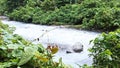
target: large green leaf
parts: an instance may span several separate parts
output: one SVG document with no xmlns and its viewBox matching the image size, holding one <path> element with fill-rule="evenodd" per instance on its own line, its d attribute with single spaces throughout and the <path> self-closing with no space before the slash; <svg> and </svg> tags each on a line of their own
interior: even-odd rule
<svg viewBox="0 0 120 68">
<path fill-rule="evenodd" d="M 28 62 L 33 56 L 34 54 L 37 50 L 36 48 L 38 47 L 34 47 L 32 46 L 30 47 L 26 47 L 24 48 L 24 52 L 18 64 L 19 66 L 24 64 Z"/>
</svg>

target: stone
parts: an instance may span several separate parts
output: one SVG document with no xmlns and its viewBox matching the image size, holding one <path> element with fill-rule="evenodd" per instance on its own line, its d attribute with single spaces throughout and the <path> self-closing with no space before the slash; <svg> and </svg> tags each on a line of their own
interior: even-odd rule
<svg viewBox="0 0 120 68">
<path fill-rule="evenodd" d="M 72 50 L 77 53 L 81 53 L 79 52 L 83 51 L 83 45 L 79 42 L 75 43 L 72 47 Z"/>
<path fill-rule="evenodd" d="M 72 53 L 71 51 L 66 51 L 67 54 Z"/>
</svg>

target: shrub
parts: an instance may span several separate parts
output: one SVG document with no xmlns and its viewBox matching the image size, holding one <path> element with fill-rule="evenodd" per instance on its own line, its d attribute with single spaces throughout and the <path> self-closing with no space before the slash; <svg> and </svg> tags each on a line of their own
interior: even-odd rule
<svg viewBox="0 0 120 68">
<path fill-rule="evenodd" d="M 33 23 L 34 22 L 42 24 L 49 24 L 47 25 L 56 24 L 76 24 L 76 22 L 79 22 L 79 16 L 77 15 L 78 13 L 77 9 L 78 9 L 80 5 L 75 4 L 73 5 L 67 5 L 58 9 L 56 9 L 53 11 L 46 12 L 41 14 L 41 10 L 39 14 L 39 12 L 35 13 L 33 19 L 34 19 Z"/>
<path fill-rule="evenodd" d="M 81 10 L 80 8 L 81 13 L 80 13 L 82 17 L 83 28 L 91 29 L 106 30 L 106 31 L 109 30 L 113 30 L 119 27 L 119 22 L 120 22 L 118 14 L 117 16 L 116 13 L 119 13 L 119 7 L 120 3 L 116 3 L 119 1 L 115 1 L 109 0 L 110 1 L 104 0 L 88 0 L 90 1 L 86 0 L 82 2 L 81 5 Z"/>
<path fill-rule="evenodd" d="M 7 8 L 5 2 L 7 1 L 5 0 L 0 0 L 0 15 L 3 15 L 7 12 L 6 9 Z"/>
<path fill-rule="evenodd" d="M 8 15 L 11 20 L 14 20 L 26 22 L 31 22 L 32 20 L 32 19 L 34 12 L 34 8 L 32 7 L 27 6 L 25 7 L 19 7 L 19 9 L 18 10 L 14 10 L 13 12 Z"/>
<path fill-rule="evenodd" d="M 8 12 L 11 12 L 15 9 L 19 8 L 20 6 L 24 6 L 27 2 L 27 0 L 8 0 L 4 3 L 6 3 L 6 5 Z"/>
<path fill-rule="evenodd" d="M 57 14 L 53 16 L 56 16 L 54 18 L 56 19 L 53 19 L 57 22 L 63 22 L 63 24 L 76 24 L 76 21 L 77 23 L 80 19 L 79 18 L 79 11 L 76 10 L 80 8 L 79 6 L 81 5 L 77 4 L 73 4 L 75 5 L 68 5 L 64 6 L 59 9 L 54 11 L 53 14 Z"/>
<path fill-rule="evenodd" d="M 112 32 L 107 33 L 109 34 L 103 33 L 93 41 L 94 45 L 90 50 L 91 54 L 89 55 L 93 56 L 93 62 L 94 60 L 93 64 L 95 67 L 104 68 L 120 68 L 120 29 L 117 29 L 119 30 Z"/>
</svg>

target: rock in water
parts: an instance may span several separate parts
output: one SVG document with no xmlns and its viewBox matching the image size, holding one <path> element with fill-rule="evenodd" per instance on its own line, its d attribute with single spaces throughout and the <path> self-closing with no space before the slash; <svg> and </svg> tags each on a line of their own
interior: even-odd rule
<svg viewBox="0 0 120 68">
<path fill-rule="evenodd" d="M 72 47 L 72 50 L 77 53 L 81 53 L 79 52 L 83 51 L 83 45 L 79 42 L 75 43 Z"/>
<path fill-rule="evenodd" d="M 71 51 L 66 51 L 67 54 L 72 53 Z"/>
</svg>

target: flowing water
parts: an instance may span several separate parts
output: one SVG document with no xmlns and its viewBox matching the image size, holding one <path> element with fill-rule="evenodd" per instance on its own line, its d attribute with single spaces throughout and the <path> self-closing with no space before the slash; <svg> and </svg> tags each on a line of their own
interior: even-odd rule
<svg viewBox="0 0 120 68">
<path fill-rule="evenodd" d="M 85 64 L 91 65 L 92 63 L 92 57 L 89 57 L 88 55 L 89 53 L 87 49 L 91 47 L 92 47 L 93 44 L 89 44 L 89 41 L 93 39 L 99 35 L 101 33 L 86 31 L 82 30 L 78 30 L 74 29 L 66 28 L 59 26 L 53 26 L 39 25 L 31 24 L 13 21 L 2 20 L 2 22 L 11 26 L 17 27 L 16 28 L 16 29 L 14 33 L 17 34 L 18 34 L 29 40 L 33 40 L 37 38 L 40 38 L 39 43 L 41 43 L 45 46 L 44 47 L 48 46 L 45 44 L 50 43 L 55 43 L 59 45 L 60 46 L 64 47 L 66 49 L 70 48 L 71 46 L 77 42 L 78 42 L 82 43 L 84 47 L 82 52 L 80 53 L 74 53 L 66 54 L 65 50 L 62 51 L 62 50 L 55 54 L 54 60 L 57 61 L 62 57 L 62 61 L 66 64 L 72 65 L 74 68 L 78 68 L 78 66 L 76 64 L 82 65 Z"/>
</svg>

